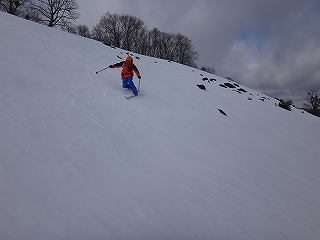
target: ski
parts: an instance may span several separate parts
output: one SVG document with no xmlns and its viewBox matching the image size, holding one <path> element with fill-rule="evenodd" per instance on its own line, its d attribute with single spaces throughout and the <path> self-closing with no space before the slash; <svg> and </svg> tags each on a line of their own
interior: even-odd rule
<svg viewBox="0 0 320 240">
<path fill-rule="evenodd" d="M 125 96 L 126 99 L 130 99 L 130 98 L 138 96 L 139 95 L 131 95 L 129 96 Z"/>
</svg>

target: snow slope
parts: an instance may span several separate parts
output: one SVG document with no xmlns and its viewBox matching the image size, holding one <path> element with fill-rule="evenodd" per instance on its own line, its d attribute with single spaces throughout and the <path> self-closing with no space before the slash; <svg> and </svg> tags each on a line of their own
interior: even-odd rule
<svg viewBox="0 0 320 240">
<path fill-rule="evenodd" d="M 319 146 L 320 122 L 318 118 L 293 108 L 290 112 L 276 106 L 277 101 L 243 86 L 232 88 L 219 86 L 230 81 L 223 78 L 175 63 L 134 54 L 136 64 L 142 75 L 139 97 L 128 99 L 123 98 L 131 92 L 121 89 L 120 69 L 108 69 L 97 74 L 95 72 L 126 57 L 126 51 L 106 46 L 99 42 L 73 35 L 0 12 L 0 207 L 0 239 L 53 239 L 83 240 L 93 239 L 320 239 L 320 150 Z M 199 89 L 196 84 L 205 84 L 206 91 Z M 248 92 L 235 92 L 242 87 Z M 226 117 L 218 109 L 224 110 Z"/>
</svg>

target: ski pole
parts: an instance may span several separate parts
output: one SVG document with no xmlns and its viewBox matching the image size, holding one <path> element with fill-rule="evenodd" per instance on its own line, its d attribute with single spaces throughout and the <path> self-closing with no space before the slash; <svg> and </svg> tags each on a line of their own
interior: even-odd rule
<svg viewBox="0 0 320 240">
<path fill-rule="evenodd" d="M 139 79 L 138 92 L 140 91 L 140 79 L 142 78 L 139 78 Z"/>
<path fill-rule="evenodd" d="M 110 67 L 107 67 L 103 69 L 96 72 L 97 75 L 98 73 L 105 70 L 109 68 Z"/>
</svg>

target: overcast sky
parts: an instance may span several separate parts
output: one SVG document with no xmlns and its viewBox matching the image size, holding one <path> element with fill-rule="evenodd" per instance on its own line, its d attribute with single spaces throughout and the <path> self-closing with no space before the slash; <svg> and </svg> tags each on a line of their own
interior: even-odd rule
<svg viewBox="0 0 320 240">
<path fill-rule="evenodd" d="M 214 67 L 218 76 L 232 77 L 235 81 L 253 89 L 274 97 L 293 100 L 299 108 L 307 95 L 306 90 L 320 90 L 320 0 L 89 0 L 77 0 L 81 16 L 77 23 L 87 25 L 90 29 L 98 23 L 102 15 L 107 12 L 121 14 L 127 14 L 140 18 L 150 30 L 155 27 L 164 32 L 180 33 L 191 39 L 195 48 L 199 52 L 200 57 L 197 62 L 198 66 Z"/>
</svg>

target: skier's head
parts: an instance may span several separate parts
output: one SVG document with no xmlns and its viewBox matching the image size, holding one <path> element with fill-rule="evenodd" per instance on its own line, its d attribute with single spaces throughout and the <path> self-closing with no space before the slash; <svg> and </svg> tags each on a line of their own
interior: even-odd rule
<svg viewBox="0 0 320 240">
<path fill-rule="evenodd" d="M 126 59 L 126 62 L 129 63 L 133 63 L 133 58 L 130 56 L 129 55 Z"/>
</svg>

